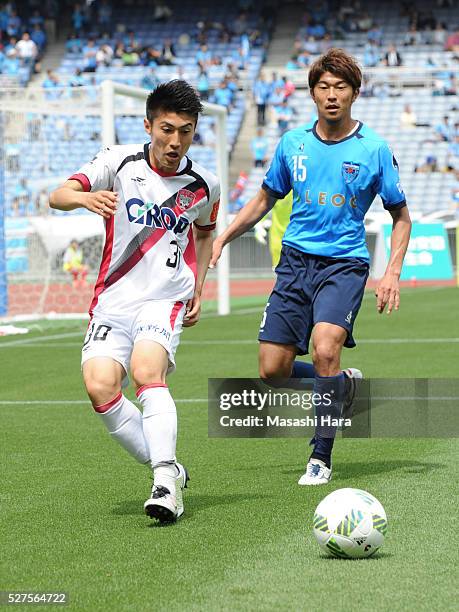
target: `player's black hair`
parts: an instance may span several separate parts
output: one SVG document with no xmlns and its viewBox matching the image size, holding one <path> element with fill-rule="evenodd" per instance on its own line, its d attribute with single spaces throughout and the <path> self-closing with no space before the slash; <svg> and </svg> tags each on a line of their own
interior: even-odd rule
<svg viewBox="0 0 459 612">
<path fill-rule="evenodd" d="M 173 112 L 179 114 L 183 113 L 193 117 L 197 120 L 199 115 L 203 110 L 203 106 L 197 93 L 193 87 L 184 80 L 175 79 L 169 82 L 161 84 L 157 87 L 148 95 L 146 103 L 146 116 L 150 124 L 156 116 L 161 112 Z"/>
</svg>

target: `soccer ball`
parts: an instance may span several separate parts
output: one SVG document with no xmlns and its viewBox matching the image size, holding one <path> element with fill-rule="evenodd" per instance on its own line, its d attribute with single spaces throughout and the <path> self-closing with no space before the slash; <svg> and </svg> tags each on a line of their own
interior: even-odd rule
<svg viewBox="0 0 459 612">
<path fill-rule="evenodd" d="M 320 546 L 332 556 L 340 558 L 360 558 L 369 557 L 375 553 L 383 544 L 387 529 L 387 518 L 384 508 L 376 498 L 366 491 L 352 488 L 342 488 L 331 493 L 322 500 L 315 510 L 313 521 L 313 528 L 314 534 Z"/>
</svg>

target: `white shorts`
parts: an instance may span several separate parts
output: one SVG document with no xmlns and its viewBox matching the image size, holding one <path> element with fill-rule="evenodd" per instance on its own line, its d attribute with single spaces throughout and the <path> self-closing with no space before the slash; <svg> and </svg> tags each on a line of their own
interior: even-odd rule
<svg viewBox="0 0 459 612">
<path fill-rule="evenodd" d="M 186 303 L 181 301 L 177 302 L 167 301 L 150 301 L 143 304 L 131 314 L 123 317 L 117 317 L 95 314 L 90 321 L 83 346 L 81 365 L 90 359 L 96 357 L 109 357 L 120 363 L 128 375 L 131 356 L 135 343 L 141 340 L 150 340 L 158 343 L 164 347 L 168 354 L 169 365 L 168 374 L 175 370 L 175 353 L 179 343 Z"/>
</svg>

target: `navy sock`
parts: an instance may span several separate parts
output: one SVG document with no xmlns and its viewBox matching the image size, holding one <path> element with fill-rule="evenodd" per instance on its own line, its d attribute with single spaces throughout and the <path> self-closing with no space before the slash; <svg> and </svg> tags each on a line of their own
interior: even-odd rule
<svg viewBox="0 0 459 612">
<path fill-rule="evenodd" d="M 302 361 L 296 360 L 294 362 L 291 377 L 294 378 L 315 378 L 315 370 L 313 365 Z"/>
<path fill-rule="evenodd" d="M 315 406 L 316 417 L 318 418 L 319 422 L 316 428 L 315 435 L 311 442 L 314 446 L 311 457 L 322 460 L 329 468 L 331 465 L 331 455 L 337 428 L 322 421 L 325 417 L 339 418 L 341 414 L 345 388 L 345 378 L 342 372 L 336 376 L 327 377 L 315 376 L 313 392 L 318 394 L 322 398 Z"/>
</svg>

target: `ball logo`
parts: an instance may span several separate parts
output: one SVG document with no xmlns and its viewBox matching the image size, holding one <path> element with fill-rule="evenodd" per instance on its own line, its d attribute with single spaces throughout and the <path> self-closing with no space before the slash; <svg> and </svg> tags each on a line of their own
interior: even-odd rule
<svg viewBox="0 0 459 612">
<path fill-rule="evenodd" d="M 180 189 L 177 194 L 176 199 L 176 203 L 181 209 L 186 210 L 190 208 L 194 204 L 196 197 L 195 193 L 191 192 L 190 190 L 184 189 Z"/>
</svg>

